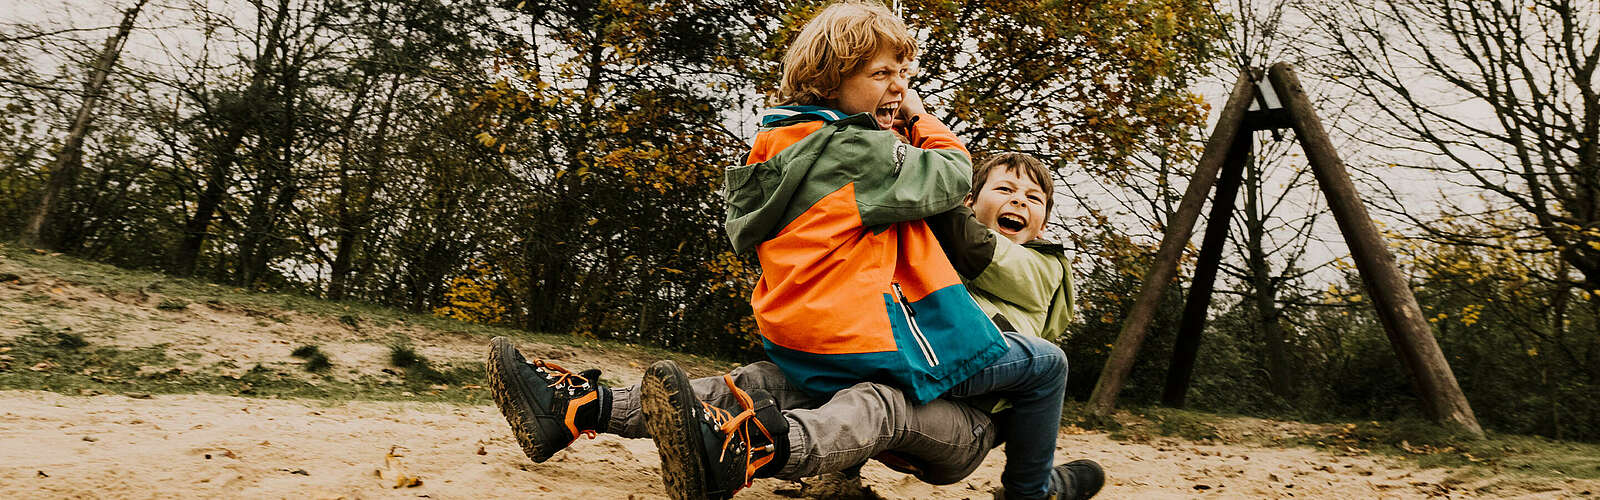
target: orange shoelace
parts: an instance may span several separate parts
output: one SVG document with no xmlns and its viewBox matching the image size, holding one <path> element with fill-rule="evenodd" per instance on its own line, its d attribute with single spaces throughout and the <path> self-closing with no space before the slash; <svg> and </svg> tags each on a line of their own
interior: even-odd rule
<svg viewBox="0 0 1600 500">
<path fill-rule="evenodd" d="M 545 369 L 547 373 L 552 373 L 557 375 L 553 381 L 546 386 L 556 388 L 589 385 L 590 381 L 581 375 L 569 371 L 555 364 L 542 360 L 536 360 L 531 363 L 537 367 Z M 568 424 L 569 430 L 574 432 L 574 441 L 579 434 L 591 439 L 596 438 L 598 434 L 592 429 L 576 429 L 571 420 L 570 412 L 576 408 L 569 409 Z"/>
<path fill-rule="evenodd" d="M 748 488 L 753 482 L 753 475 L 760 468 L 768 464 L 775 456 L 774 440 L 771 434 L 756 416 L 753 399 L 747 393 L 735 386 L 732 377 L 724 374 L 723 379 L 744 410 L 736 415 L 730 412 L 704 402 L 702 404 L 714 422 L 719 424 L 719 429 L 725 436 L 719 461 L 725 458 L 729 446 L 737 436 L 746 446 L 744 451 L 746 464 L 743 486 Z M 769 444 L 761 449 L 768 453 L 759 459 L 754 457 L 755 449 L 751 444 L 747 423 L 754 423 L 756 428 L 765 436 Z"/>
</svg>

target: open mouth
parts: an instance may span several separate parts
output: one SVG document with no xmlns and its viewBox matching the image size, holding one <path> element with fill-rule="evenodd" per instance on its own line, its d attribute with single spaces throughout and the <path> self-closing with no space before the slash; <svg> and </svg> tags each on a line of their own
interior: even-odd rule
<svg viewBox="0 0 1600 500">
<path fill-rule="evenodd" d="M 1007 214 L 997 217 L 997 225 L 1002 229 L 1012 233 L 1019 232 L 1026 228 L 1026 221 L 1022 218 L 1018 216 L 1010 214 Z"/>
<path fill-rule="evenodd" d="M 892 124 L 895 117 L 898 111 L 899 106 L 899 102 L 894 102 L 883 105 L 875 109 L 874 114 L 875 119 L 885 128 L 889 128 Z"/>
</svg>

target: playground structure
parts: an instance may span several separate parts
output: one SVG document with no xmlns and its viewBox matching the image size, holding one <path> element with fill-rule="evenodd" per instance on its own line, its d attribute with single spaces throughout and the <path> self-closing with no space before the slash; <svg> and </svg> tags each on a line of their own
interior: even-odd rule
<svg viewBox="0 0 1600 500">
<path fill-rule="evenodd" d="M 1180 254 L 1190 237 L 1207 193 L 1217 188 L 1197 263 L 1194 281 L 1187 296 L 1163 398 L 1165 404 L 1181 407 L 1189 382 L 1243 169 L 1252 153 L 1251 131 L 1292 128 L 1306 155 L 1316 179 L 1349 249 L 1379 318 L 1430 419 L 1441 424 L 1456 425 L 1479 437 L 1484 435 L 1407 282 L 1367 212 L 1341 160 L 1328 137 L 1291 65 L 1279 62 L 1263 74 L 1259 69 L 1244 70 L 1233 88 L 1177 210 L 1170 220 L 1159 248 L 1088 402 L 1095 414 L 1108 415 L 1127 378 L 1165 287 L 1177 274 Z"/>
</svg>

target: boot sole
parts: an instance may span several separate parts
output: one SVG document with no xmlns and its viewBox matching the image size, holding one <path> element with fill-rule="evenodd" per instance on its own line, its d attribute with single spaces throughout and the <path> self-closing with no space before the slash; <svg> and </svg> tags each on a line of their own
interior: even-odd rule
<svg viewBox="0 0 1600 500">
<path fill-rule="evenodd" d="M 491 395 L 510 427 L 525 455 L 536 463 L 541 463 L 549 459 L 555 452 L 544 453 L 540 451 L 547 447 L 539 439 L 535 419 L 534 402 L 527 396 L 533 392 L 516 374 L 516 349 L 506 337 L 496 337 L 491 340 L 491 345 L 486 367 Z"/>
<path fill-rule="evenodd" d="M 707 500 L 706 471 L 696 450 L 700 444 L 699 427 L 691 410 L 698 403 L 688 378 L 674 361 L 664 360 L 651 365 L 644 376 L 641 389 L 641 403 L 647 429 L 654 438 L 661 460 L 662 477 L 669 495 L 674 500 Z"/>
</svg>

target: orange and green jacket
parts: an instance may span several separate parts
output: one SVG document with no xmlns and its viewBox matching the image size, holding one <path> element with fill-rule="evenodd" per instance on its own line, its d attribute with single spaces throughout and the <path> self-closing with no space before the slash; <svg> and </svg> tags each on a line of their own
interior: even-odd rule
<svg viewBox="0 0 1600 500">
<path fill-rule="evenodd" d="M 821 107 L 781 107 L 767 110 L 746 164 L 726 171 L 727 231 L 736 251 L 756 250 L 762 271 L 751 301 L 768 356 L 798 385 L 817 395 L 828 394 L 866 380 L 900 386 L 915 403 L 932 400 L 1000 357 L 1007 347 L 998 330 L 971 297 L 923 218 L 956 208 L 970 187 L 971 157 L 951 131 L 929 114 L 915 117 L 908 128 L 909 146 L 866 114 L 849 116 Z"/>
</svg>

